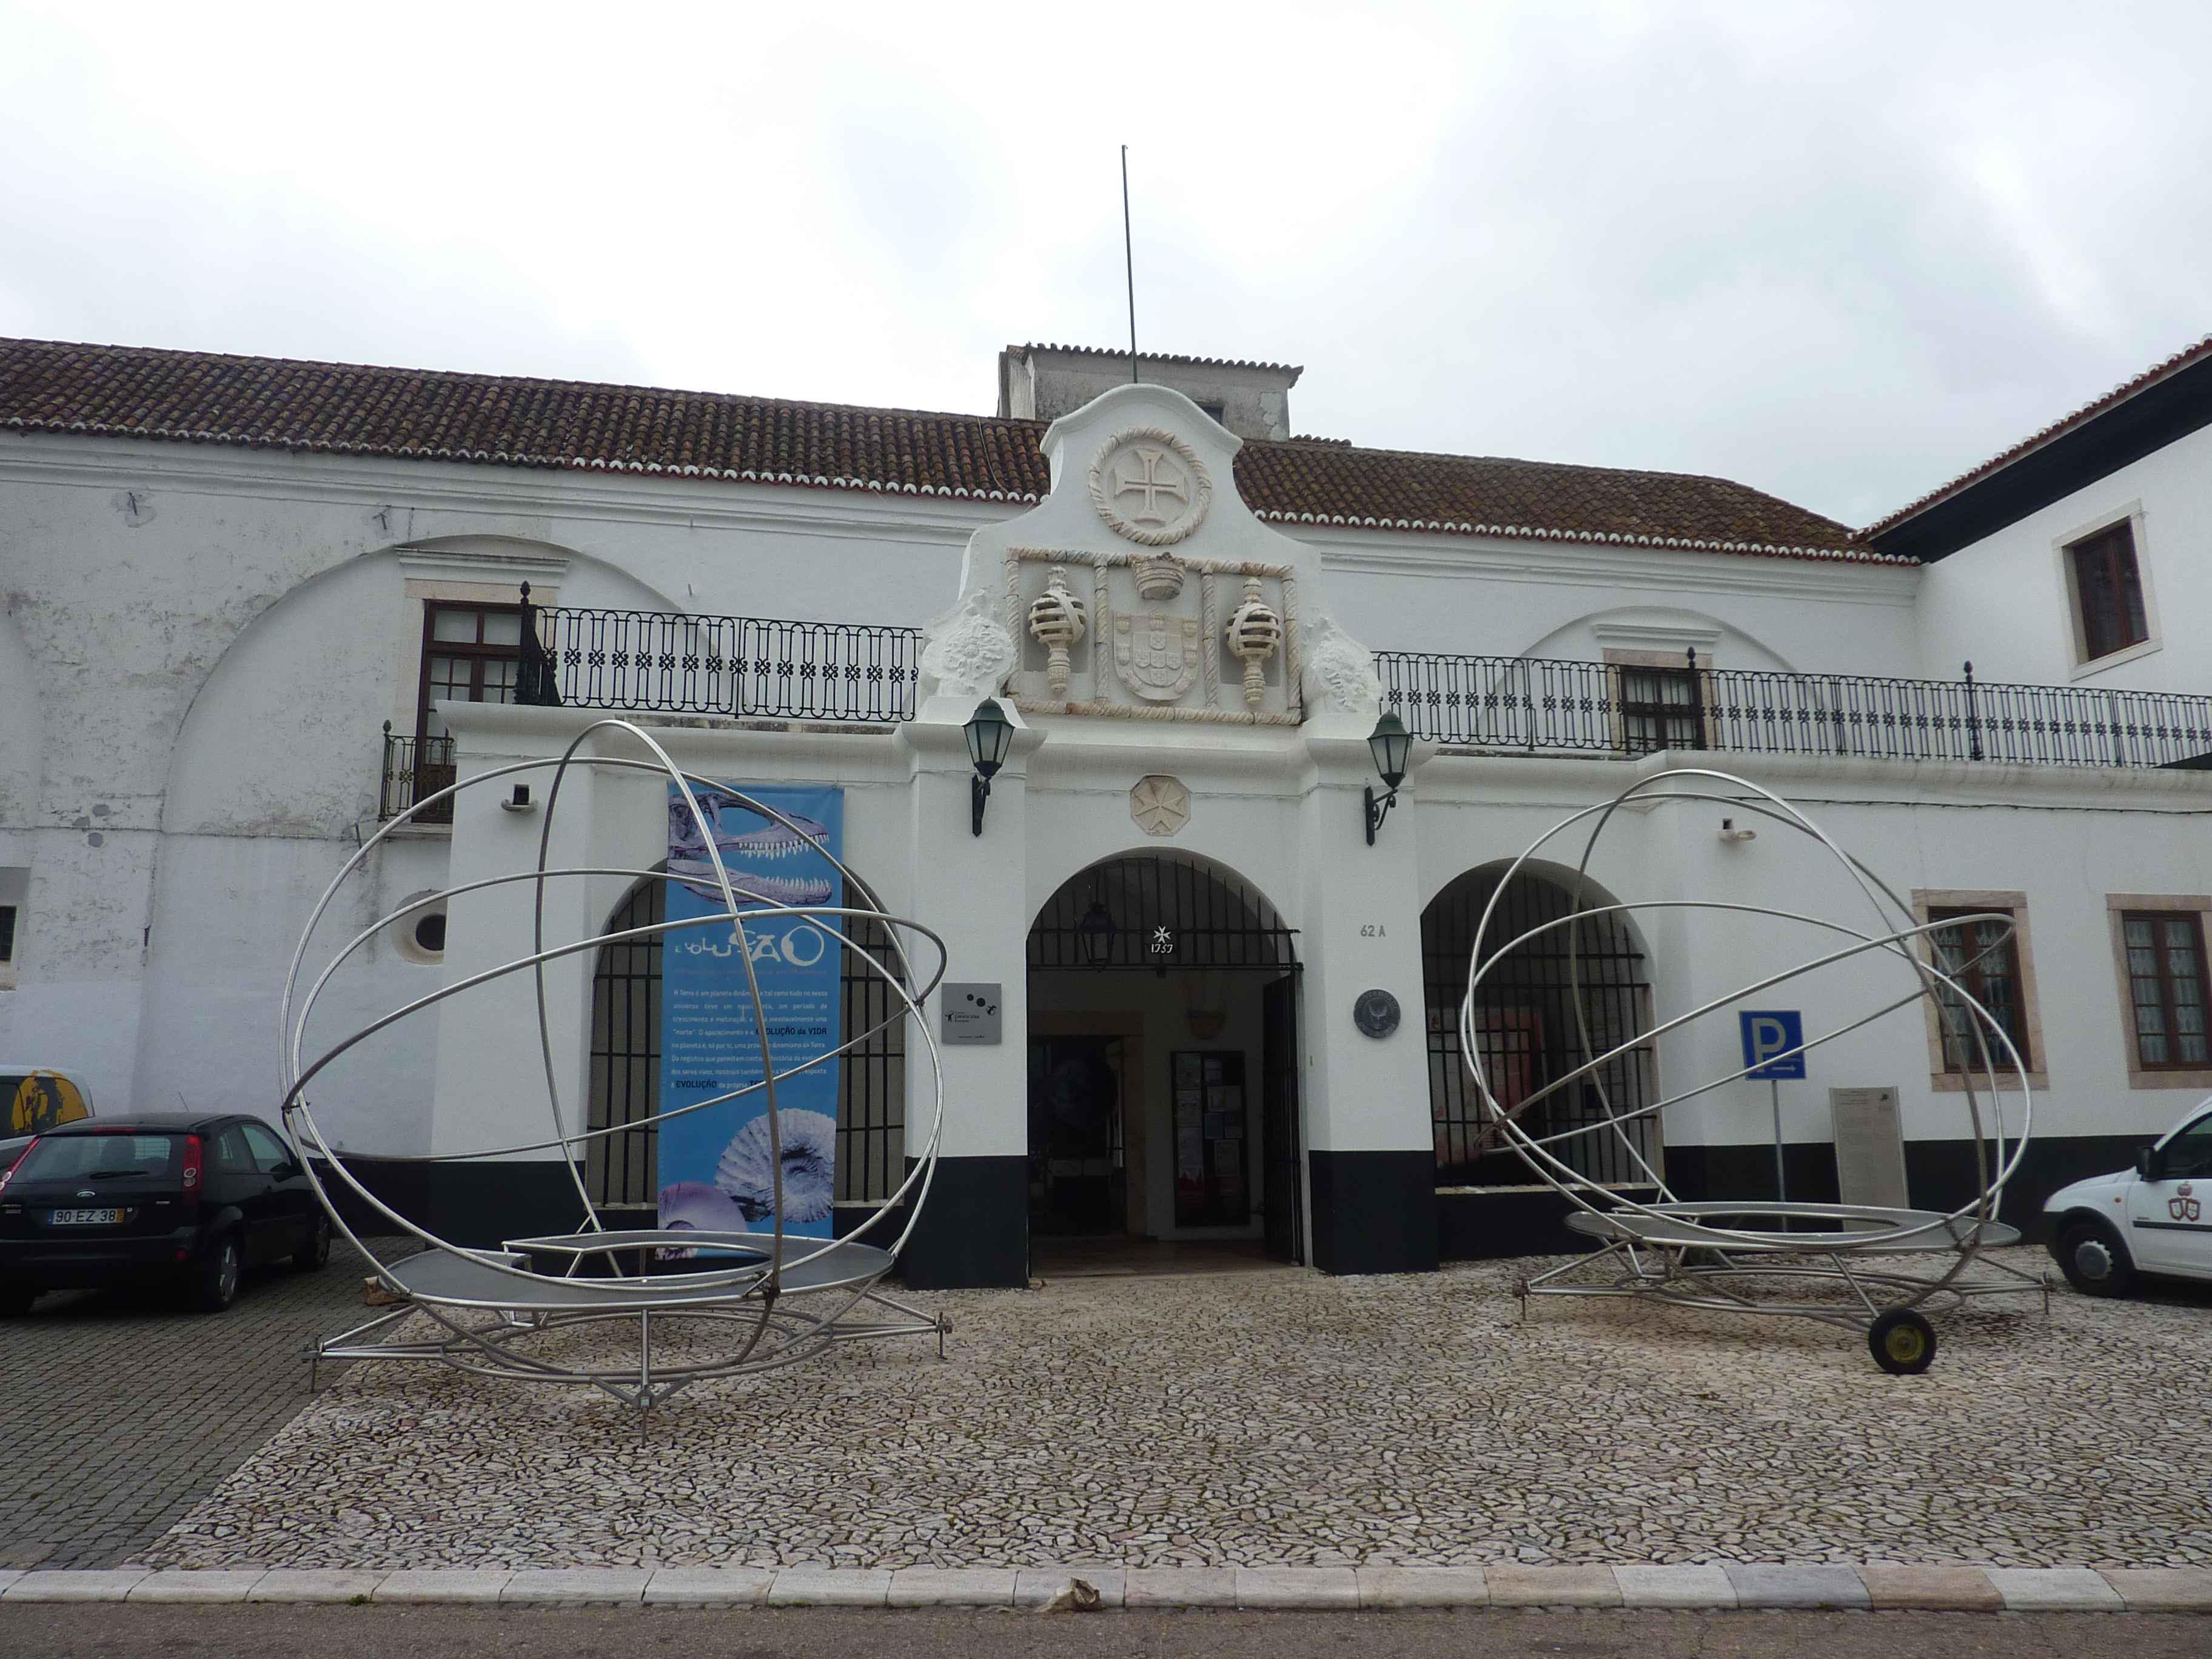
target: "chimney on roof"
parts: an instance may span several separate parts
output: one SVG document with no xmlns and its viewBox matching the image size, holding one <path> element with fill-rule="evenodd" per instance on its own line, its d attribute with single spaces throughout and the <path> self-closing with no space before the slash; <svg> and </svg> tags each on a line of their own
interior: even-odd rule
<svg viewBox="0 0 2212 1659">
<path fill-rule="evenodd" d="M 1291 435 L 1286 395 L 1304 371 L 1297 366 L 1139 354 L 1137 379 L 1181 392 L 1217 422 L 1243 439 L 1280 440 Z M 1077 410 L 1109 389 L 1131 382 L 1130 354 L 1125 351 L 1031 343 L 1008 347 L 1000 354 L 998 416 L 1049 422 Z"/>
</svg>

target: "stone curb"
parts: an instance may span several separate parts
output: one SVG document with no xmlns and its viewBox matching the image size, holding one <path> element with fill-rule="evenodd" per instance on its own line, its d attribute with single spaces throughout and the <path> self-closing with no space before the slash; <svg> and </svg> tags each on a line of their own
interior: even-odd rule
<svg viewBox="0 0 2212 1659">
<path fill-rule="evenodd" d="M 2212 1570 L 1932 1567 L 1753 1565 L 1538 1566 L 1514 1563 L 1469 1567 L 848 1569 L 817 1567 L 331 1570 L 260 1569 L 0 1571 L 0 1600 L 7 1602 L 453 1603 L 508 1606 L 653 1605 L 725 1607 L 1040 1608 L 1079 1577 L 1098 1590 L 1101 1608 L 1226 1608 L 1318 1611 L 1482 1607 L 1598 1607 L 1642 1610 L 1826 1608 L 2011 1613 L 2056 1611 L 2212 1613 Z"/>
</svg>

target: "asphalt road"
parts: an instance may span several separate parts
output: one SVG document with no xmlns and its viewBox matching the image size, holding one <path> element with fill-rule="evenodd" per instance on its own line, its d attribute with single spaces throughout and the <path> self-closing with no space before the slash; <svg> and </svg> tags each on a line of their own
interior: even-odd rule
<svg viewBox="0 0 2212 1659">
<path fill-rule="evenodd" d="M 499 1610 L 428 1607 L 149 1607 L 34 1604 L 0 1607 L 0 1654 L 126 1659 L 204 1653 L 228 1659 L 520 1659 L 587 1654 L 593 1659 L 848 1659 L 876 1653 L 964 1659 L 1079 1656 L 1083 1659 L 1141 1659 L 1186 1654 L 1212 1659 L 1301 1659 L 1334 1653 L 1369 1659 L 1494 1659 L 1563 1656 L 1581 1659 L 1899 1659 L 1939 1654 L 1947 1659 L 2199 1659 L 2212 1645 L 2212 1619 L 2179 1615 L 2008 1615 L 1808 1613 L 1711 1613 L 1499 1611 L 1424 1613 L 1122 1613 L 1073 1616 L 1005 1612 L 707 1611 L 648 1608 Z"/>
</svg>

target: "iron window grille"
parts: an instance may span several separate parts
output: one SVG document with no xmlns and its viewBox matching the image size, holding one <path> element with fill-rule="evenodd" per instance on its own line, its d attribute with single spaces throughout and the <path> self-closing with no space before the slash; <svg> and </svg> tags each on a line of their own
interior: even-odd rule
<svg viewBox="0 0 2212 1659">
<path fill-rule="evenodd" d="M 2147 1071 L 2200 1068 L 2212 1063 L 2212 1048 L 2208 1048 L 2205 950 L 2201 916 L 2194 911 L 2123 911 L 2122 922 L 2132 1005 L 2133 1034 L 2140 1068 Z"/>
<path fill-rule="evenodd" d="M 1519 1121 L 1537 1138 L 1591 1128 L 1551 1146 L 1552 1153 L 1595 1187 L 1649 1186 L 1662 1164 L 1657 1115 L 1633 1116 L 1657 1099 L 1652 1049 L 1640 1040 L 1650 1029 L 1651 990 L 1643 953 L 1623 916 L 1589 916 L 1544 932 L 1513 949 L 1486 981 L 1474 1024 L 1491 1091 L 1509 1112 L 1594 1057 L 1629 1042 L 1637 1045 L 1577 1083 L 1529 1106 Z M 1529 1187 L 1536 1183 L 1525 1161 L 1504 1143 L 1480 1099 L 1462 1049 L 1459 1011 L 1469 976 L 1475 929 L 1503 874 L 1489 869 L 1461 875 L 1427 906 L 1420 921 L 1436 1182 L 1438 1187 Z M 1577 908 L 1571 893 L 1550 879 L 1523 873 L 1503 892 L 1485 940 L 1492 951 Z M 1601 1127 L 1609 1105 L 1613 1115 L 1628 1117 L 1627 1139 Z"/>
<path fill-rule="evenodd" d="M 1998 921 L 1984 921 L 1936 930 L 1929 934 L 1937 967 L 1990 1012 L 2019 1052 L 2024 1069 L 2033 1072 L 2036 1060 L 2031 1047 L 2016 933 Z M 1966 1006 L 1956 990 L 1939 984 L 1937 1000 L 1945 1072 L 1956 1074 L 1978 1073 L 1993 1064 L 2002 1071 L 2007 1060 L 1993 1052 L 1985 1059 Z M 1932 907 L 1927 919 L 1931 922 L 1971 915 L 1989 915 L 2000 906 Z"/>
<path fill-rule="evenodd" d="M 586 1185 L 595 1206 L 648 1210 L 657 1204 L 657 1130 L 647 1120 L 659 1111 L 662 1019 L 663 939 L 659 935 L 603 945 L 593 968 L 587 1121 L 592 1130 L 631 1126 L 591 1141 L 586 1157 Z M 840 1057 L 836 1200 L 842 1204 L 885 1200 L 904 1178 L 905 1032 L 903 1020 L 884 1024 L 896 1006 L 887 983 L 846 948 L 842 978 L 844 1037 L 871 1030 L 872 1035 Z M 666 919 L 665 882 L 641 882 L 610 917 L 610 932 L 653 926 Z M 855 944 L 885 962 L 890 943 L 880 924 L 864 917 L 849 921 Z"/>
<path fill-rule="evenodd" d="M 2124 520 L 2068 546 L 2065 552 L 2071 566 L 2084 659 L 2095 661 L 2148 638 L 2147 614 L 2131 522 Z"/>
</svg>

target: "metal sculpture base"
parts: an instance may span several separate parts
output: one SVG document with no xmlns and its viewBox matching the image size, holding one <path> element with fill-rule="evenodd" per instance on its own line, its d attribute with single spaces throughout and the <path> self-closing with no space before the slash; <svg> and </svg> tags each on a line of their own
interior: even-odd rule
<svg viewBox="0 0 2212 1659">
<path fill-rule="evenodd" d="M 642 1413 L 697 1382 L 772 1370 L 813 1358 L 836 1344 L 902 1336 L 935 1336 L 941 1360 L 951 1322 L 884 1294 L 877 1287 L 893 1263 L 890 1251 L 851 1243 L 830 1246 L 783 1276 L 773 1303 L 766 1299 L 772 1237 L 635 1230 L 511 1241 L 502 1255 L 517 1268 L 549 1256 L 566 1259 L 568 1275 L 598 1257 L 603 1267 L 618 1267 L 623 1257 L 659 1261 L 668 1252 L 704 1250 L 717 1282 L 702 1287 L 682 1270 L 628 1277 L 565 1277 L 558 1283 L 522 1281 L 483 1263 L 433 1249 L 380 1267 L 378 1279 L 404 1302 L 337 1335 L 318 1340 L 312 1352 L 311 1392 L 325 1360 L 415 1360 L 506 1381 L 590 1386 Z M 709 1322 L 757 1334 L 707 1359 L 688 1359 L 669 1348 L 669 1330 Z M 623 1338 L 621 1357 L 591 1362 L 538 1350 L 588 1327 Z M 418 1313 L 439 1328 L 435 1333 L 402 1338 L 397 1328 Z M 759 1265 L 752 1281 L 729 1282 L 728 1273 L 751 1260 Z M 655 1352 L 655 1316 L 662 1325 L 662 1349 Z"/>
<path fill-rule="evenodd" d="M 1877 1361 L 1893 1371 L 1922 1371 L 1935 1355 L 1935 1333 L 1920 1310 L 1931 1304 L 1953 1312 L 1978 1298 L 2040 1294 L 2045 1316 L 2050 1310 L 2050 1280 L 1978 1255 L 1983 1249 L 2020 1243 L 2021 1231 L 2008 1224 L 1902 1208 L 1808 1203 L 1662 1203 L 1636 1212 L 1574 1212 L 1564 1218 L 1569 1229 L 1601 1241 L 1602 1248 L 1516 1285 L 1523 1319 L 1531 1298 L 1541 1297 L 1624 1297 L 1711 1310 L 1798 1317 L 1867 1332 Z M 1812 1302 L 1759 1293 L 1808 1281 L 1841 1288 L 1846 1294 L 1832 1302 Z M 1948 1267 L 1913 1272 L 1887 1258 L 1933 1254 L 1950 1258 Z M 1898 1230 L 1915 1228 L 1925 1242 L 1898 1241 Z M 1907 1334 L 1886 1343 L 1878 1339 L 1900 1325 Z M 1964 1270 L 1971 1263 L 1988 1271 L 1978 1278 Z"/>
</svg>

